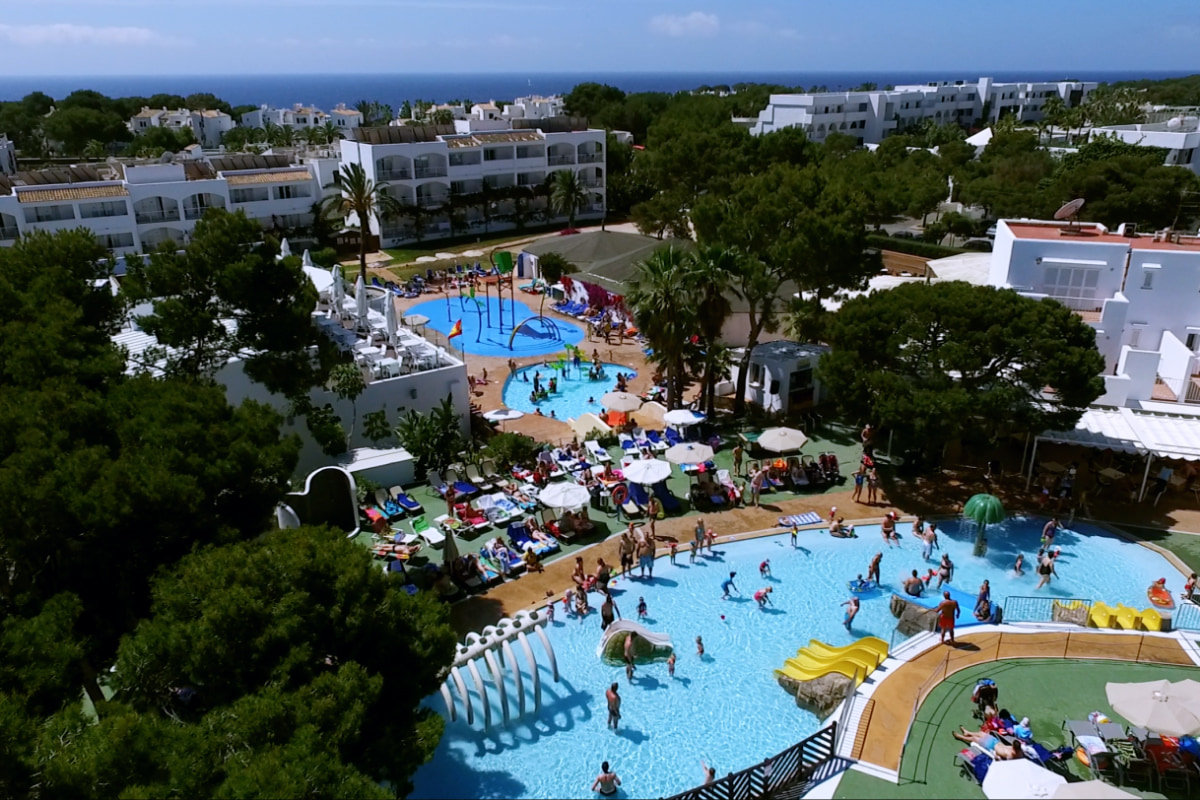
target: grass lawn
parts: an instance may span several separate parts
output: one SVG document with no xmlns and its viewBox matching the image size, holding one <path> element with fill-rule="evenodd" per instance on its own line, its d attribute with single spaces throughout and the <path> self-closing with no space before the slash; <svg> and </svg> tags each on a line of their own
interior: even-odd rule
<svg viewBox="0 0 1200 800">
<path fill-rule="evenodd" d="M 1198 675 L 1195 668 L 1125 662 L 1051 659 L 1022 659 L 981 664 L 955 674 L 935 688 L 918 711 L 911 730 L 900 769 L 899 785 L 855 771 L 845 773 L 834 797 L 847 798 L 983 798 L 982 790 L 971 780 L 961 775 L 954 756 L 965 746 L 950 735 L 960 725 L 976 731 L 980 723 L 972 717 L 971 690 L 980 678 L 992 678 L 999 687 L 999 706 L 1008 709 L 1017 720 L 1028 715 L 1035 738 L 1050 750 L 1069 742 L 1069 735 L 1061 729 L 1064 719 L 1084 720 L 1090 711 L 1100 711 L 1119 723 L 1128 724 L 1108 706 L 1104 688 L 1107 682 L 1138 682 L 1162 679 L 1179 680 Z M 1088 779 L 1085 766 L 1072 759 L 1071 771 L 1080 780 Z M 1165 796 L 1131 787 L 1122 787 L 1141 796 L 1157 798 Z M 1185 796 L 1180 793 L 1164 795 L 1169 798 Z"/>
</svg>

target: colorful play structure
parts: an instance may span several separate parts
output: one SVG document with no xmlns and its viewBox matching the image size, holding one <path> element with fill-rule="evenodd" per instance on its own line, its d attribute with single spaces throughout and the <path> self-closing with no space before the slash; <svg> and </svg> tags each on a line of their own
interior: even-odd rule
<svg viewBox="0 0 1200 800">
<path fill-rule="evenodd" d="M 1096 602 L 1091 606 L 1088 616 L 1088 626 L 1099 628 L 1117 628 L 1125 630 L 1131 630 L 1162 631 L 1163 617 L 1158 609 L 1148 608 L 1140 611 L 1122 604 L 1111 607 L 1103 602 Z"/>
<path fill-rule="evenodd" d="M 834 673 L 849 677 L 858 686 L 886 659 L 888 652 L 888 642 L 875 637 L 865 637 L 848 645 L 835 647 L 814 639 L 798 651 L 796 657 L 787 659 L 783 668 L 775 671 L 776 676 L 798 681 L 809 681 Z"/>
</svg>

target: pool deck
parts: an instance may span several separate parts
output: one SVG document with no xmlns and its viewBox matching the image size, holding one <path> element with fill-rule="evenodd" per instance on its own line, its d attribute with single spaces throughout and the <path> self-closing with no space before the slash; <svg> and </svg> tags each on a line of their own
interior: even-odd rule
<svg viewBox="0 0 1200 800">
<path fill-rule="evenodd" d="M 874 686 L 855 731 L 853 756 L 861 762 L 886 773 L 896 773 L 899 769 L 905 741 L 902 731 L 907 731 L 914 712 L 937 685 L 953 674 L 978 664 L 1007 659 L 1040 658 L 1090 659 L 1195 666 L 1195 662 L 1174 636 L 1123 632 L 1089 632 L 1082 629 L 1036 630 L 1001 626 L 992 630 L 960 634 L 957 648 L 939 644 L 935 639 L 925 650 L 890 668 Z"/>
</svg>

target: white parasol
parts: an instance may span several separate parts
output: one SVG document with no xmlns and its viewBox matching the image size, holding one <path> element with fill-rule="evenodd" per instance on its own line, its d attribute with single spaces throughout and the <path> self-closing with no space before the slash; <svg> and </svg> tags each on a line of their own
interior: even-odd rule
<svg viewBox="0 0 1200 800">
<path fill-rule="evenodd" d="M 555 509 L 567 509 L 580 507 L 586 505 L 591 497 L 587 487 L 574 483 L 553 483 L 539 491 L 538 500 L 548 507 Z"/>
<path fill-rule="evenodd" d="M 524 413 L 518 410 L 507 408 L 500 408 L 484 413 L 483 416 L 486 420 L 499 422 L 512 421 L 523 417 Z"/>
<path fill-rule="evenodd" d="M 310 252 L 308 249 L 305 249 L 303 253 L 302 260 L 302 267 L 312 268 L 315 266 L 312 260 Z"/>
<path fill-rule="evenodd" d="M 1060 786 L 1066 784 L 1065 778 L 1025 758 L 1006 761 L 993 761 L 982 784 L 983 794 L 990 800 L 1023 800 L 1027 798 L 1047 798 Z"/>
<path fill-rule="evenodd" d="M 623 467 L 623 474 L 626 480 L 636 484 L 651 485 L 667 479 L 671 474 L 671 464 L 657 459 L 639 459 L 633 461 L 627 466 Z"/>
<path fill-rule="evenodd" d="M 663 417 L 664 422 L 669 425 L 681 427 L 685 427 L 697 424 L 707 419 L 704 414 L 686 409 L 676 409 L 667 412 Z"/>
<path fill-rule="evenodd" d="M 699 443 L 683 443 L 672 446 L 663 453 L 668 462 L 679 464 L 696 464 L 705 462 L 711 459 L 714 453 L 710 446 Z"/>
<path fill-rule="evenodd" d="M 1106 695 L 1111 708 L 1134 725 L 1150 729 L 1162 735 L 1175 736 L 1193 735 L 1200 730 L 1200 682 L 1185 680 L 1174 683 L 1166 680 L 1136 683 L 1106 683 Z"/>
<path fill-rule="evenodd" d="M 396 336 L 398 327 L 397 320 L 397 314 L 394 301 L 389 294 L 385 299 L 384 318 L 385 330 L 389 343 L 394 343 Z"/>
<path fill-rule="evenodd" d="M 768 429 L 761 434 L 757 441 L 758 446 L 765 450 L 776 453 L 784 453 L 799 450 L 807 443 L 808 439 L 804 433 L 795 429 L 783 427 Z"/>
<path fill-rule="evenodd" d="M 600 403 L 604 408 L 621 413 L 625 413 L 635 411 L 640 408 L 643 402 L 639 396 L 626 392 L 614 391 L 603 395 L 600 399 Z"/>
<path fill-rule="evenodd" d="M 369 307 L 365 282 L 360 274 L 356 281 L 355 288 L 356 315 L 359 326 L 366 327 L 368 322 Z"/>
</svg>

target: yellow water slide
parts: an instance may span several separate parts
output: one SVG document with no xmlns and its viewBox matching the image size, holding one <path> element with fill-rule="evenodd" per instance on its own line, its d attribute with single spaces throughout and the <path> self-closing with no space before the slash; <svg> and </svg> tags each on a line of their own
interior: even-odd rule
<svg viewBox="0 0 1200 800">
<path fill-rule="evenodd" d="M 800 649 L 796 657 L 787 659 L 783 668 L 775 671 L 776 675 L 799 681 L 813 680 L 831 673 L 837 673 L 853 679 L 859 685 L 886 658 L 888 646 L 886 642 L 874 637 L 867 637 L 843 647 L 834 647 L 817 640 L 811 640 L 808 646 Z"/>
</svg>

